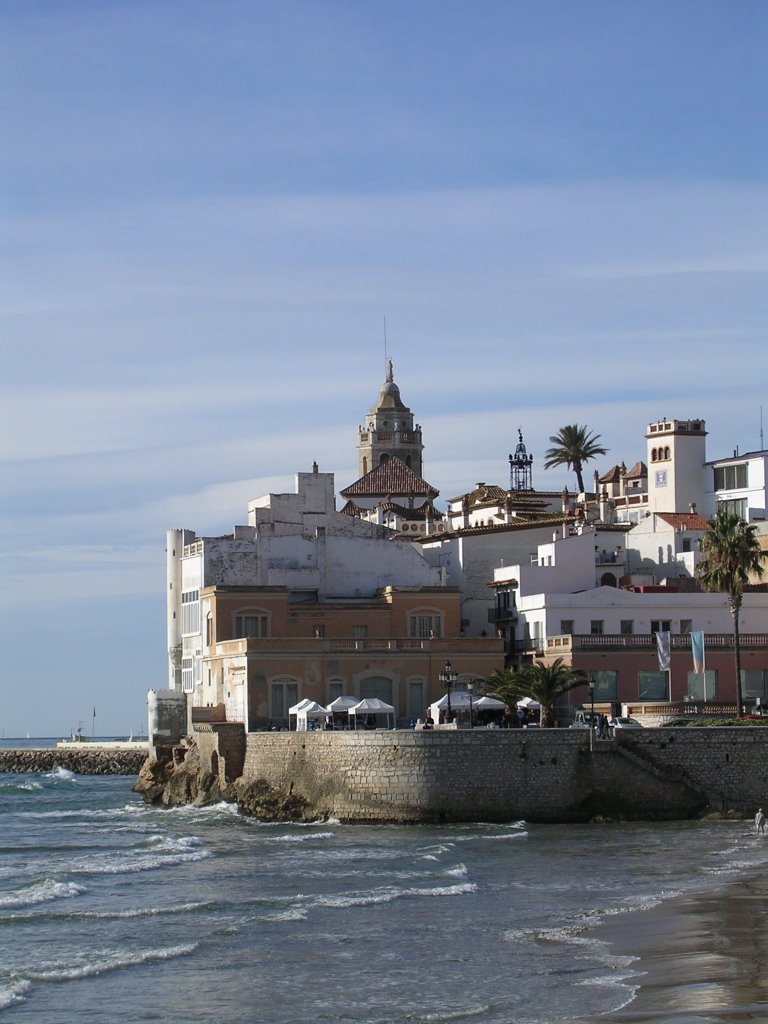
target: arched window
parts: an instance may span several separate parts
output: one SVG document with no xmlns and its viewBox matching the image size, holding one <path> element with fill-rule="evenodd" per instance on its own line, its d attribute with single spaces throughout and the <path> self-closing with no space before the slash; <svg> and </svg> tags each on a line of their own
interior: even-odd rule
<svg viewBox="0 0 768 1024">
<path fill-rule="evenodd" d="M 237 611 L 234 616 L 234 638 L 265 638 L 270 636 L 270 615 L 266 610 L 257 608 L 245 608 Z"/>
<path fill-rule="evenodd" d="M 412 611 L 408 617 L 408 629 L 410 638 L 427 639 L 434 639 L 442 637 L 444 630 L 443 621 L 444 617 L 442 612 L 431 608 L 419 608 Z"/>
</svg>

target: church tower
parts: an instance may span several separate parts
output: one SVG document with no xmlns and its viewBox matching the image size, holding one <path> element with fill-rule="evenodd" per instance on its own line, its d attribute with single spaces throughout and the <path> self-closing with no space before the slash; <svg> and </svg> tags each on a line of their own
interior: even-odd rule
<svg viewBox="0 0 768 1024">
<path fill-rule="evenodd" d="M 391 457 L 397 457 L 420 478 L 422 474 L 422 453 L 423 449 L 421 427 L 415 423 L 412 412 L 402 401 L 398 386 L 394 383 L 392 361 L 388 359 L 386 379 L 382 386 L 376 403 L 367 415 L 366 422 L 358 428 L 358 471 L 361 478 Z"/>
</svg>

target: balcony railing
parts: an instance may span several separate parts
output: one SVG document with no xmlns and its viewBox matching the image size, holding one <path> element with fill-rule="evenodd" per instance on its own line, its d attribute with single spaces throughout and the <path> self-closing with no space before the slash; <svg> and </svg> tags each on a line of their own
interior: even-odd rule
<svg viewBox="0 0 768 1024">
<path fill-rule="evenodd" d="M 570 634 L 548 637 L 546 641 L 546 654 L 560 654 L 578 650 L 614 650 L 619 649 L 642 650 L 656 650 L 656 634 L 650 634 Z M 734 649 L 734 634 L 716 634 L 705 634 L 704 645 L 706 650 L 718 649 L 723 650 Z M 768 649 L 768 633 L 741 633 L 740 644 L 743 649 Z M 691 634 L 671 634 L 671 650 L 691 650 Z"/>
<path fill-rule="evenodd" d="M 500 608 L 494 607 L 488 609 L 488 622 L 492 624 L 515 621 L 518 617 L 518 610 L 516 606 L 512 605 L 506 608 Z"/>
</svg>

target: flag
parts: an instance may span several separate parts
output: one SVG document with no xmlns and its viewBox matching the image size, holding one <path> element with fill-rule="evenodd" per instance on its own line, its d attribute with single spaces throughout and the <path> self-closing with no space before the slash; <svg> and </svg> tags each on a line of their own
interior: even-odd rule
<svg viewBox="0 0 768 1024">
<path fill-rule="evenodd" d="M 659 666 L 660 671 L 669 671 L 671 668 L 671 644 L 669 631 L 656 632 L 657 647 Z"/>
<path fill-rule="evenodd" d="M 691 631 L 691 644 L 693 663 L 693 671 L 702 675 L 705 671 L 704 631 Z"/>
</svg>

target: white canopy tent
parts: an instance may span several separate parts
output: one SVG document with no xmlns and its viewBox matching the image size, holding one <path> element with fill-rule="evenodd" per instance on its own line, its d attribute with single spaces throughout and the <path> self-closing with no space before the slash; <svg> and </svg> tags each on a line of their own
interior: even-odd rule
<svg viewBox="0 0 768 1024">
<path fill-rule="evenodd" d="M 395 725 L 394 716 L 394 707 L 375 697 L 363 699 L 348 709 L 351 727 L 356 729 L 360 727 L 359 722 L 362 717 L 364 723 L 363 728 L 374 728 L 379 726 L 379 717 L 386 716 L 386 728 L 394 729 Z"/>
<path fill-rule="evenodd" d="M 289 709 L 289 723 L 291 715 L 296 717 L 296 731 L 308 731 L 308 721 L 326 717 L 328 713 L 325 707 L 312 700 L 304 699 L 296 705 Z"/>
<path fill-rule="evenodd" d="M 516 705 L 519 708 L 523 708 L 527 710 L 541 710 L 541 704 L 530 697 L 525 697 L 518 701 Z"/>
<path fill-rule="evenodd" d="M 349 714 L 350 709 L 360 702 L 360 698 L 355 696 L 347 696 L 343 695 L 336 698 L 327 705 L 326 709 L 331 716 L 332 722 L 335 728 L 340 728 L 345 729 L 350 727 Z"/>
<path fill-rule="evenodd" d="M 490 696 L 483 696 L 474 702 L 475 709 L 482 710 L 504 710 L 506 706 L 505 703 L 497 698 Z"/>
<path fill-rule="evenodd" d="M 470 707 L 470 694 L 465 691 L 455 691 L 450 694 L 450 704 L 451 712 L 469 711 Z M 449 705 L 448 694 L 445 694 L 429 706 L 429 714 L 437 723 L 441 716 L 441 712 L 446 712 Z M 472 698 L 471 704 L 473 708 L 477 707 L 478 700 Z"/>
</svg>

